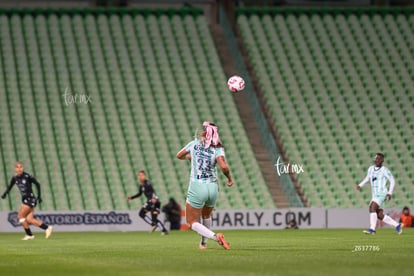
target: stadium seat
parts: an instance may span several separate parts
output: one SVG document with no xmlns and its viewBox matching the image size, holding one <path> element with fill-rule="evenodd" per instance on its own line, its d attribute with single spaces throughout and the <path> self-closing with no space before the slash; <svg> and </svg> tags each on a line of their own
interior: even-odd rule
<svg viewBox="0 0 414 276">
<path fill-rule="evenodd" d="M 382 150 L 386 155 L 385 166 L 389 167 L 399 184 L 395 190 L 395 200 L 391 202 L 391 206 L 413 205 L 414 199 L 407 195 L 412 194 L 413 174 L 409 175 L 410 168 L 404 168 L 400 162 L 411 164 L 413 160 L 410 143 L 405 137 L 413 137 L 413 130 L 410 126 L 414 103 L 412 95 L 413 49 L 413 15 L 403 15 L 390 9 L 387 13 L 369 14 L 354 14 L 345 10 L 340 11 L 283 13 L 283 9 L 269 10 L 269 14 L 238 13 L 237 23 L 254 70 L 257 74 L 265 102 L 290 161 L 303 163 L 306 172 L 297 176 L 311 207 L 365 207 L 371 194 L 367 191 L 356 197 L 353 186 L 363 179 L 375 153 Z"/>
<path fill-rule="evenodd" d="M 274 204 L 251 148 L 231 94 L 225 87 L 226 79 L 210 33 L 207 21 L 202 15 L 182 12 L 172 14 L 137 12 L 132 10 L 121 15 L 116 13 L 56 13 L 52 10 L 46 14 L 26 13 L 0 14 L 0 67 L 4 74 L 0 74 L 1 105 L 0 134 L 3 154 L 0 160 L 10 171 L 0 171 L 0 177 L 5 180 L 10 177 L 14 160 L 23 160 L 27 170 L 37 175 L 44 192 L 44 203 L 41 208 L 48 210 L 114 210 L 135 209 L 137 204 L 127 204 L 125 197 L 137 192 L 136 171 L 145 169 L 163 203 L 173 196 L 183 205 L 187 188 L 189 171 L 188 164 L 175 159 L 176 152 L 193 139 L 205 119 L 218 123 L 226 149 L 227 159 L 232 170 L 236 189 L 225 188 L 225 177 L 220 174 L 221 196 L 218 208 L 275 208 Z M 91 96 L 92 103 L 70 104 L 65 101 L 65 93 Z M 29 101 L 35 106 L 22 116 L 13 116 L 12 108 L 20 108 Z M 1 210 L 17 210 L 19 201 L 12 199 L 0 203 Z M 25 126 L 11 129 L 12 125 Z"/>
</svg>

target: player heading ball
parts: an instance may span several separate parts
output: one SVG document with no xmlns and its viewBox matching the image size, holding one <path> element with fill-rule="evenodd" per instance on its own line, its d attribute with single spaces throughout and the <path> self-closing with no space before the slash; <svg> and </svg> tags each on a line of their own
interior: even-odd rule
<svg viewBox="0 0 414 276">
<path fill-rule="evenodd" d="M 227 186 L 231 187 L 233 184 L 229 168 L 225 160 L 224 148 L 219 137 L 218 126 L 210 122 L 203 122 L 204 129 L 199 138 L 190 142 L 182 149 L 176 155 L 179 160 L 190 160 L 191 166 L 191 171 L 189 185 L 186 202 L 186 220 L 191 229 L 202 236 L 201 242 L 199 246 L 200 250 L 206 248 L 207 239 L 211 239 L 216 241 L 227 250 L 230 248 L 222 233 L 213 233 L 210 229 L 212 223 L 211 214 L 216 204 L 218 196 L 218 182 L 216 168 L 217 163 L 228 180 Z M 198 223 L 201 215 L 202 223 Z"/>
</svg>

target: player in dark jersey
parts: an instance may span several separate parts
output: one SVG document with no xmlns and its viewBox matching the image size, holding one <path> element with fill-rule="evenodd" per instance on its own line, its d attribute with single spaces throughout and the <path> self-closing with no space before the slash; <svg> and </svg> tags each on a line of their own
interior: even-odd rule
<svg viewBox="0 0 414 276">
<path fill-rule="evenodd" d="M 49 238 L 52 233 L 53 228 L 43 223 L 39 220 L 34 218 L 34 213 L 37 203 L 42 203 L 40 185 L 38 181 L 31 175 L 26 172 L 24 172 L 23 165 L 20 161 L 15 164 L 15 169 L 16 175 L 12 177 L 11 181 L 6 190 L 0 198 L 5 199 L 7 195 L 15 184 L 19 188 L 22 198 L 22 204 L 18 212 L 18 217 L 19 221 L 22 225 L 27 235 L 22 240 L 30 240 L 34 239 L 34 235 L 33 235 L 29 226 L 31 224 L 39 227 L 45 231 L 46 235 L 45 234 L 46 239 Z M 34 194 L 32 188 L 32 184 L 36 185 L 37 193 L 37 198 Z"/>
<path fill-rule="evenodd" d="M 145 173 L 142 169 L 138 174 L 138 179 L 140 184 L 138 193 L 132 196 L 128 196 L 127 199 L 128 201 L 136 198 L 144 194 L 147 199 L 147 201 L 143 207 L 139 210 L 139 215 L 144 221 L 152 226 L 152 232 L 156 230 L 157 227 L 161 229 L 163 234 L 169 234 L 163 223 L 157 218 L 160 213 L 160 208 L 161 204 L 155 192 L 151 182 L 147 179 Z M 149 212 L 151 213 L 151 219 L 145 214 Z"/>
</svg>

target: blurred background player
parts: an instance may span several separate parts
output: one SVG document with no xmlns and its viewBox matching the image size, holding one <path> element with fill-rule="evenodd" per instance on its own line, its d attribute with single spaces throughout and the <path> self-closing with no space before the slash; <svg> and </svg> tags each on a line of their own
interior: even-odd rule
<svg viewBox="0 0 414 276">
<path fill-rule="evenodd" d="M 168 203 L 162 207 L 162 212 L 164 212 L 166 216 L 166 220 L 170 223 L 170 230 L 180 230 L 181 224 L 181 206 L 176 202 L 174 198 L 170 198 Z"/>
<path fill-rule="evenodd" d="M 35 208 L 37 204 L 42 202 L 41 195 L 41 191 L 39 182 L 31 175 L 24 171 L 23 165 L 20 161 L 15 164 L 15 175 L 11 179 L 6 191 L 2 194 L 1 198 L 5 199 L 7 195 L 15 184 L 20 191 L 22 198 L 22 204 L 18 212 L 18 218 L 24 229 L 26 234 L 22 240 L 31 240 L 35 237 L 32 233 L 29 225 L 32 224 L 45 230 L 45 236 L 47 240 L 52 233 L 53 227 L 49 226 L 34 218 L 34 214 Z M 35 184 L 37 191 L 37 199 L 35 196 L 32 189 L 32 184 Z"/>
<path fill-rule="evenodd" d="M 381 153 L 377 153 L 375 159 L 375 166 L 370 166 L 368 170 L 367 175 L 363 181 L 357 185 L 357 190 L 361 190 L 361 189 L 369 180 L 371 184 L 372 198 L 369 206 L 370 218 L 370 228 L 363 233 L 370 234 L 376 234 L 376 229 L 377 219 L 379 219 L 395 228 L 398 234 L 402 234 L 402 225 L 397 222 L 387 215 L 384 216 L 383 205 L 386 200 L 391 200 L 393 191 L 395 184 L 394 178 L 389 169 L 383 166 L 382 165 L 384 161 L 384 154 Z M 390 183 L 390 187 L 387 190 L 387 179 Z"/>
<path fill-rule="evenodd" d="M 138 193 L 132 196 L 127 196 L 127 201 L 137 198 L 143 194 L 147 197 L 147 201 L 143 207 L 139 210 L 139 216 L 147 223 L 153 227 L 151 232 L 155 231 L 157 227 L 162 230 L 162 234 L 168 234 L 167 230 L 162 222 L 158 220 L 158 216 L 160 212 L 160 202 L 157 196 L 150 180 L 146 179 L 146 174 L 142 169 L 138 174 L 138 180 L 140 184 Z M 145 214 L 150 211 L 151 219 Z"/>
<path fill-rule="evenodd" d="M 287 229 L 299 229 L 299 228 L 295 219 L 291 219 L 288 223 L 286 227 L 284 228 Z"/>
<path fill-rule="evenodd" d="M 191 160 L 191 168 L 190 181 L 187 195 L 186 206 L 186 221 L 190 228 L 202 236 L 201 242 L 199 248 L 205 250 L 207 239 L 212 239 L 216 241 L 227 250 L 230 248 L 222 233 L 215 233 L 210 230 L 212 222 L 211 218 L 211 214 L 215 206 L 218 196 L 218 182 L 216 170 L 217 163 L 228 180 L 227 184 L 230 188 L 233 184 L 229 168 L 225 160 L 225 156 L 224 149 L 219 137 L 218 128 L 214 123 L 204 122 L 203 125 L 204 129 L 199 138 L 189 143 L 177 153 L 177 158 L 181 160 Z M 199 223 L 200 215 L 202 218 L 202 224 Z"/>
<path fill-rule="evenodd" d="M 410 210 L 408 206 L 405 206 L 402 211 L 402 213 L 400 217 L 400 221 L 399 221 L 403 226 L 404 227 L 414 227 L 414 222 L 413 215 L 410 214 Z"/>
</svg>

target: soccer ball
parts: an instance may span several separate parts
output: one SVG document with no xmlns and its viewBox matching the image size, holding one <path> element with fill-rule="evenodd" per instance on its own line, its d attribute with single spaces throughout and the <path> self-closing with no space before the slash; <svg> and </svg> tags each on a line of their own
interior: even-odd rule
<svg viewBox="0 0 414 276">
<path fill-rule="evenodd" d="M 245 82 L 243 78 L 239 76 L 235 75 L 229 78 L 227 83 L 230 90 L 235 93 L 236 92 L 242 91 L 245 87 Z"/>
</svg>

